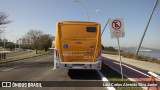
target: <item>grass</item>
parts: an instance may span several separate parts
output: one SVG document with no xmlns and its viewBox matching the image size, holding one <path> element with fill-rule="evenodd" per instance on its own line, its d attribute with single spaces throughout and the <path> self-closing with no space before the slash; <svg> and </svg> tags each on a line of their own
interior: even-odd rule
<svg viewBox="0 0 160 90">
<path fill-rule="evenodd" d="M 102 67 L 101 72 L 102 72 L 105 77 L 106 75 L 106 77 L 110 82 L 111 83 L 119 82 L 122 81 L 121 76 L 121 74 L 120 74 L 109 67 L 103 64 Z M 115 87 L 116 90 L 144 90 L 140 87 Z M 125 77 L 124 76 L 124 81 L 132 82 L 133 81 L 131 81 Z M 133 82 L 133 83 L 134 83 L 135 82 Z"/>
<path fill-rule="evenodd" d="M 45 52 L 44 50 L 38 50 L 38 54 L 34 53 L 36 52 L 34 51 L 28 54 L 20 55 L 12 57 L 10 57 L 4 60 L 0 60 L 0 63 L 7 62 L 15 61 L 29 58 L 41 55 L 50 53 L 50 51 Z"/>
</svg>

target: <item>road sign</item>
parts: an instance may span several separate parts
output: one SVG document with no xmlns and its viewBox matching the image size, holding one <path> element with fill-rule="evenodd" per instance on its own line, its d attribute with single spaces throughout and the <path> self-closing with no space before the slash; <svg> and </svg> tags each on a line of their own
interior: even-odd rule
<svg viewBox="0 0 160 90">
<path fill-rule="evenodd" d="M 118 45 L 118 49 L 120 62 L 120 66 L 122 79 L 123 82 L 123 71 L 122 66 L 121 55 L 120 48 L 119 39 L 120 37 L 124 37 L 125 33 L 124 31 L 123 18 L 119 18 L 115 19 L 111 19 L 109 20 L 110 26 L 111 39 L 112 38 L 117 38 Z"/>
<path fill-rule="evenodd" d="M 116 19 L 110 19 L 109 24 L 110 22 L 110 28 L 111 38 L 115 38 L 124 37 L 125 35 L 123 22 L 123 18 L 118 18 Z"/>
</svg>

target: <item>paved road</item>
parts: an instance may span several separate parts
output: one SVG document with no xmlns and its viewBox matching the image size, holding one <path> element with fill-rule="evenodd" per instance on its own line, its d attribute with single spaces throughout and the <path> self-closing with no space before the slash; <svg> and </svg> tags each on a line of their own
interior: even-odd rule
<svg viewBox="0 0 160 90">
<path fill-rule="evenodd" d="M 92 70 L 73 70 L 61 69 L 57 69 L 53 71 L 52 70 L 54 64 L 53 63 L 53 56 L 52 54 L 48 54 L 46 55 L 40 56 L 24 60 L 12 62 L 0 64 L 0 81 L 74 81 L 78 80 L 79 81 L 83 80 L 88 81 L 101 81 L 96 71 Z M 0 90 L 10 90 L 8 89 L 15 90 L 28 90 L 35 89 L 42 90 L 40 89 L 51 90 L 106 90 L 102 87 L 44 87 L 42 88 L 0 88 Z M 89 82 L 85 82 L 83 84 L 87 83 Z"/>
</svg>

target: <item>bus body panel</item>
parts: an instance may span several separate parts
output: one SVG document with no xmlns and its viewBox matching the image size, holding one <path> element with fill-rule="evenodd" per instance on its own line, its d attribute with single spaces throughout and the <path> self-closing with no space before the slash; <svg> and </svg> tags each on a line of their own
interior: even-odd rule
<svg viewBox="0 0 160 90">
<path fill-rule="evenodd" d="M 58 22 L 56 26 L 56 30 L 55 45 L 54 58 L 55 63 L 54 68 L 71 68 L 90 69 L 100 69 L 101 67 L 101 36 L 100 25 L 99 23 L 91 22 L 86 22 L 72 21 L 69 21 L 65 22 Z"/>
</svg>

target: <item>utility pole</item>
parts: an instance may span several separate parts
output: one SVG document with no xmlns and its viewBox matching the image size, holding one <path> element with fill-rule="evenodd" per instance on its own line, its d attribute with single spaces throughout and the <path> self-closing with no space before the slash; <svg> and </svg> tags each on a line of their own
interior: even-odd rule
<svg viewBox="0 0 160 90">
<path fill-rule="evenodd" d="M 109 22 L 110 18 L 109 18 L 101 34 L 102 37 L 103 33 Z"/>
<path fill-rule="evenodd" d="M 141 39 L 138 47 L 136 51 L 135 58 L 135 60 L 137 56 L 142 43 L 146 32 L 150 22 L 153 14 L 158 2 L 158 0 L 156 0 L 155 3 L 155 4 L 152 11 L 147 24 Z"/>
</svg>

